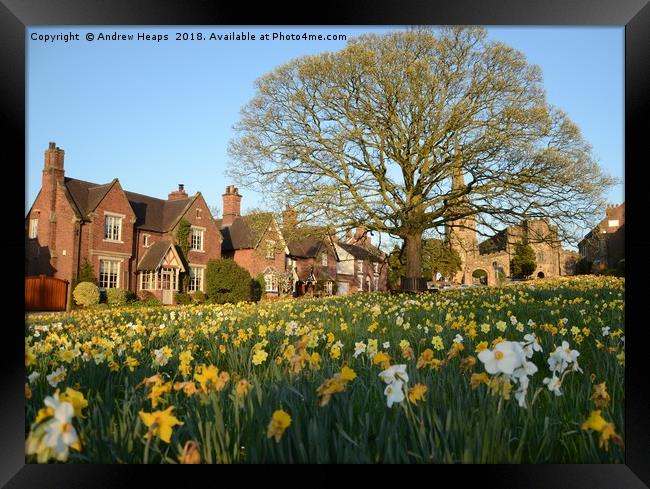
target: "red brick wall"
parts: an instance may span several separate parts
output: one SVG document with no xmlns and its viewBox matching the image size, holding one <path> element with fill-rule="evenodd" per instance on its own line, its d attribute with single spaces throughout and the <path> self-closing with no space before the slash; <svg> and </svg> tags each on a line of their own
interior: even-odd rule
<svg viewBox="0 0 650 489">
<path fill-rule="evenodd" d="M 71 281 L 76 271 L 76 240 L 74 231 L 76 226 L 76 215 L 74 211 L 66 197 L 61 175 L 59 180 L 48 172 L 44 172 L 42 188 L 26 220 L 26 275 L 33 275 L 43 274 Z M 29 227 L 31 218 L 38 218 L 37 239 L 28 239 Z"/>
<path fill-rule="evenodd" d="M 185 257 L 188 263 L 200 265 L 207 265 L 208 261 L 212 259 L 221 259 L 221 243 L 222 237 L 220 231 L 211 217 L 210 212 L 204 198 L 200 195 L 191 206 L 183 217 L 187 221 L 194 226 L 205 228 L 203 239 L 203 246 L 204 252 L 189 250 L 189 256 Z M 173 238 L 176 228 L 167 234 L 171 240 Z M 200 211 L 197 217 L 197 209 Z"/>
<path fill-rule="evenodd" d="M 122 260 L 120 268 L 119 287 L 135 291 L 131 273 L 132 265 L 135 215 L 119 183 L 116 182 L 91 215 L 91 221 L 83 224 L 82 237 L 81 264 L 86 258 L 92 266 L 96 276 L 99 281 L 100 263 L 100 254 L 118 260 Z M 108 241 L 104 239 L 106 212 L 114 213 L 123 215 L 121 235 L 121 242 Z"/>
</svg>

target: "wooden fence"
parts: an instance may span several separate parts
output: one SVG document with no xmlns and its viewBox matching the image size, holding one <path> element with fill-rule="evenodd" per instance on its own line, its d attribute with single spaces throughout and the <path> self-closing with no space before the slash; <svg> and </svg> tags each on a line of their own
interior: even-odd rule
<svg viewBox="0 0 650 489">
<path fill-rule="evenodd" d="M 68 282 L 69 281 L 42 275 L 38 276 L 25 277 L 25 311 L 66 311 L 67 297 Z"/>
</svg>

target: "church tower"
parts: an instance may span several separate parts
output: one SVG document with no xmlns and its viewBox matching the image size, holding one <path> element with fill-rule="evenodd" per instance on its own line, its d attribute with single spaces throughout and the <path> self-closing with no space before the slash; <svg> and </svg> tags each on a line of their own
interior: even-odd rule
<svg viewBox="0 0 650 489">
<path fill-rule="evenodd" d="M 462 283 L 471 283 L 471 270 L 468 272 L 468 262 L 479 253 L 476 232 L 476 219 L 472 216 L 468 216 L 457 220 L 451 221 L 445 225 L 446 239 L 458 253 L 461 259 L 461 271 L 456 274 L 454 281 Z M 452 172 L 452 192 L 461 191 L 465 188 L 464 177 L 460 165 L 457 165 Z M 466 197 L 462 197 L 461 203 L 458 204 L 457 209 L 462 210 Z"/>
</svg>

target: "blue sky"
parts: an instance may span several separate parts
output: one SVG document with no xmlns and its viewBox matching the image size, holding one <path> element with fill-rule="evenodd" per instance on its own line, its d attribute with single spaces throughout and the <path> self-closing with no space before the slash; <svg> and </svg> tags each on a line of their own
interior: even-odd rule
<svg viewBox="0 0 650 489">
<path fill-rule="evenodd" d="M 104 184 L 117 176 L 124 189 L 163 198 L 181 182 L 190 194 L 201 191 L 209 205 L 221 208 L 221 195 L 228 184 L 224 172 L 228 160 L 227 145 L 241 108 L 254 94 L 254 81 L 277 66 L 301 55 L 339 50 L 346 41 L 175 41 L 175 32 L 227 33 L 232 32 L 344 34 L 350 37 L 367 31 L 380 32 L 399 29 L 403 27 L 244 28 L 240 27 L 145 27 L 141 28 L 48 26 L 29 28 L 27 41 L 27 113 L 26 212 L 31 205 L 40 187 L 44 151 L 51 140 L 66 151 L 65 168 L 67 176 Z M 624 169 L 624 32 L 623 27 L 488 27 L 490 38 L 504 42 L 522 51 L 530 62 L 541 66 L 549 102 L 565 110 L 580 128 L 605 172 L 622 180 Z M 169 41 L 85 41 L 85 34 L 90 33 L 168 33 Z M 43 42 L 30 39 L 32 33 L 53 35 L 70 32 L 79 33 L 80 41 Z M 242 190 L 244 209 L 262 205 L 261 199 L 250 191 Z M 622 183 L 607 194 L 610 203 L 623 202 L 624 191 Z"/>
</svg>

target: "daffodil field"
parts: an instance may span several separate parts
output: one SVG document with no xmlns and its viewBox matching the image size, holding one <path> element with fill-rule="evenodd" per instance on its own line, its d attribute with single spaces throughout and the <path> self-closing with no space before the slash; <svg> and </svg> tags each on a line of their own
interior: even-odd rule
<svg viewBox="0 0 650 489">
<path fill-rule="evenodd" d="M 624 463 L 624 280 L 613 277 L 582 277 L 540 280 L 497 288 L 471 288 L 416 295 L 356 294 L 351 296 L 231 305 L 193 305 L 173 307 L 97 309 L 66 314 L 30 316 L 26 319 L 26 462 L 111 463 L 390 462 L 435 463 Z"/>
</svg>

